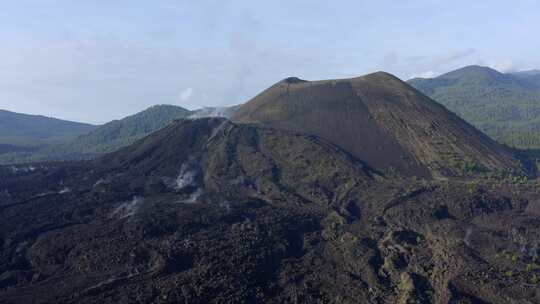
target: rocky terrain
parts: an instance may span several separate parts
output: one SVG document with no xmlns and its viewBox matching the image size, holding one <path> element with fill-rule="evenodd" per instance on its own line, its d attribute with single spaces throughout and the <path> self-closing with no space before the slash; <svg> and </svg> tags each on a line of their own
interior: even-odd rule
<svg viewBox="0 0 540 304">
<path fill-rule="evenodd" d="M 540 194 L 537 181 L 526 177 L 518 158 L 437 104 L 388 74 L 373 74 L 359 79 L 310 83 L 291 78 L 279 83 L 239 109 L 232 122 L 222 117 L 175 121 L 169 126 L 118 151 L 96 160 L 83 162 L 41 163 L 0 167 L 0 303 L 540 303 L 539 233 Z M 445 152 L 476 165 L 461 167 L 451 163 Z M 314 120 L 333 132 L 326 132 Z"/>
</svg>

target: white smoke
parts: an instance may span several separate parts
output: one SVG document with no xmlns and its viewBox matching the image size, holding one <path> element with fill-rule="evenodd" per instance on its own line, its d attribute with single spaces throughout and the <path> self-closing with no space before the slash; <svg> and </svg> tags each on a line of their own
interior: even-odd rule
<svg viewBox="0 0 540 304">
<path fill-rule="evenodd" d="M 57 193 L 62 194 L 63 194 L 71 192 L 70 188 L 66 187 L 64 188 Z"/>
<path fill-rule="evenodd" d="M 515 63 L 511 60 L 509 59 L 506 59 L 499 61 L 492 64 L 491 65 L 492 68 L 503 73 L 507 73 L 512 72 L 517 70 Z"/>
<path fill-rule="evenodd" d="M 192 158 L 181 166 L 179 174 L 176 178 L 163 177 L 162 180 L 166 186 L 176 191 L 180 191 L 185 189 L 189 187 L 197 187 L 197 176 L 199 172 L 196 162 Z"/>
<path fill-rule="evenodd" d="M 180 100 L 183 102 L 187 101 L 192 97 L 193 93 L 193 88 L 189 87 L 191 88 L 187 88 L 180 93 Z"/>
<path fill-rule="evenodd" d="M 224 133 L 227 125 L 228 125 L 228 121 L 227 120 L 223 120 L 217 127 L 213 128 L 212 132 L 210 136 L 207 141 L 207 145 L 208 144 L 214 140 L 217 136 Z"/>
<path fill-rule="evenodd" d="M 97 181 L 96 182 L 93 186 L 93 188 L 95 188 L 101 185 L 106 183 L 106 180 L 102 178 Z"/>
<path fill-rule="evenodd" d="M 48 191 L 47 192 L 43 192 L 36 195 L 35 197 L 44 197 L 52 194 L 56 194 L 59 192 Z"/>
<path fill-rule="evenodd" d="M 134 215 L 138 210 L 140 206 L 144 201 L 144 198 L 136 196 L 134 197 L 133 197 L 132 201 L 126 202 L 123 203 L 114 210 L 110 215 L 111 218 L 123 219 Z"/>
<path fill-rule="evenodd" d="M 197 189 L 197 190 L 190 194 L 190 196 L 186 199 L 181 202 L 189 204 L 196 203 L 199 198 L 203 193 L 203 190 L 200 188 Z"/>
<path fill-rule="evenodd" d="M 195 186 L 196 180 L 197 171 L 188 164 L 183 164 L 181 168 L 180 172 L 177 178 L 176 179 L 174 188 L 177 190 L 181 190 L 186 188 L 187 187 L 191 186 Z"/>
<path fill-rule="evenodd" d="M 31 166 L 21 166 L 23 167 L 11 166 L 10 168 L 13 173 L 17 173 L 21 172 L 23 173 L 34 172 L 37 168 L 33 166 L 29 165 Z"/>
<path fill-rule="evenodd" d="M 200 196 L 204 194 L 204 190 L 199 184 L 198 178 L 200 173 L 200 170 L 197 163 L 195 159 L 191 158 L 189 160 L 181 165 L 180 172 L 176 178 L 162 177 L 162 180 L 167 187 L 175 191 L 183 197 L 176 202 L 183 203 L 196 203 L 200 197 Z"/>
<path fill-rule="evenodd" d="M 534 243 L 529 250 L 528 255 L 529 253 L 529 257 L 535 262 L 538 261 L 539 255 L 539 248 L 538 243 Z"/>
<path fill-rule="evenodd" d="M 466 234 L 464 238 L 464 243 L 469 247 L 471 247 L 471 240 L 473 229 L 469 227 L 466 232 Z"/>
<path fill-rule="evenodd" d="M 421 73 L 411 75 L 409 78 L 433 78 L 437 76 L 439 74 L 434 71 L 429 70 Z"/>
<path fill-rule="evenodd" d="M 204 108 L 194 111 L 196 112 L 187 117 L 189 118 L 187 119 L 194 119 L 210 117 L 221 117 L 228 118 L 230 117 L 232 113 L 234 108 L 232 107 L 204 107 Z"/>
</svg>

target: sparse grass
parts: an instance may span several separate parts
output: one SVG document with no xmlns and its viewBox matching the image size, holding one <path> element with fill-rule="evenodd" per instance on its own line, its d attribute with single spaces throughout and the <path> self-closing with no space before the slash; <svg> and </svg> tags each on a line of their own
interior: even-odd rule
<svg viewBox="0 0 540 304">
<path fill-rule="evenodd" d="M 409 291 L 413 288 L 414 288 L 410 279 L 410 278 L 401 276 L 403 277 L 402 278 L 398 284 L 397 288 L 401 291 Z"/>
<path fill-rule="evenodd" d="M 528 265 L 527 263 L 526 270 L 528 272 L 538 270 L 540 270 L 540 265 L 535 263 L 529 263 Z"/>
<path fill-rule="evenodd" d="M 481 166 L 474 160 L 469 158 L 463 159 L 459 159 L 453 158 L 448 161 L 449 166 L 456 172 L 457 175 L 464 176 L 470 175 L 475 173 L 479 173 L 483 171 Z"/>
<path fill-rule="evenodd" d="M 469 194 L 472 194 L 477 192 L 479 188 L 479 187 L 478 183 L 474 182 L 470 182 L 472 183 L 467 184 L 467 190 Z"/>
<path fill-rule="evenodd" d="M 517 262 L 518 260 L 518 255 L 517 254 L 513 254 L 511 257 L 511 261 L 513 262 Z"/>
</svg>

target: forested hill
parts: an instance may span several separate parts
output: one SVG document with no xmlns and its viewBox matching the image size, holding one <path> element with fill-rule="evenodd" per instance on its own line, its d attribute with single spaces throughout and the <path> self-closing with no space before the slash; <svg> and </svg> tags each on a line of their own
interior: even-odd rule
<svg viewBox="0 0 540 304">
<path fill-rule="evenodd" d="M 0 144 L 25 147 L 53 143 L 74 138 L 80 135 L 85 134 L 96 128 L 96 126 L 87 124 L 69 121 L 38 115 L 33 115 L 17 113 L 4 110 L 0 110 Z"/>
<path fill-rule="evenodd" d="M 170 105 L 156 105 L 134 115 L 118 120 L 112 121 L 96 128 L 89 133 L 57 145 L 51 145 L 35 151 L 18 151 L 11 153 L 6 153 L 0 156 L 0 163 L 14 163 L 55 160 L 66 160 L 91 158 L 105 153 L 114 151 L 122 147 L 126 146 L 147 135 L 167 125 L 174 119 L 188 117 L 192 112 L 181 107 Z"/>
<path fill-rule="evenodd" d="M 540 71 L 531 71 L 515 73 L 502 73 L 490 68 L 478 66 L 469 66 L 464 68 L 447 73 L 435 78 L 416 78 L 408 81 L 411 85 L 442 104 L 498 141 L 507 145 L 522 148 L 540 148 Z"/>
</svg>

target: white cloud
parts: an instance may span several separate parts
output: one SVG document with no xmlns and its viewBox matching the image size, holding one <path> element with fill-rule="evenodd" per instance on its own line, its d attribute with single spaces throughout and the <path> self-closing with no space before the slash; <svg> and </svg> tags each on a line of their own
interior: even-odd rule
<svg viewBox="0 0 540 304">
<path fill-rule="evenodd" d="M 391 72 L 395 74 L 399 77 L 404 77 L 413 78 L 417 77 L 426 78 L 433 78 L 445 72 L 469 64 L 467 63 L 473 55 L 477 54 L 477 50 L 470 48 L 465 49 L 454 50 L 426 55 L 413 55 L 401 54 L 397 51 L 389 53 L 382 58 L 379 69 Z"/>
<path fill-rule="evenodd" d="M 437 76 L 439 74 L 433 71 L 427 71 L 418 74 L 414 74 L 409 78 L 433 78 Z"/>
<path fill-rule="evenodd" d="M 505 73 L 510 72 L 517 70 L 516 66 L 512 60 L 504 60 L 495 63 L 491 65 L 491 67 L 498 71 Z"/>
<path fill-rule="evenodd" d="M 180 100 L 184 102 L 189 100 L 192 97 L 193 93 L 193 88 L 189 87 L 191 88 L 187 88 L 181 92 L 180 96 Z"/>
</svg>

